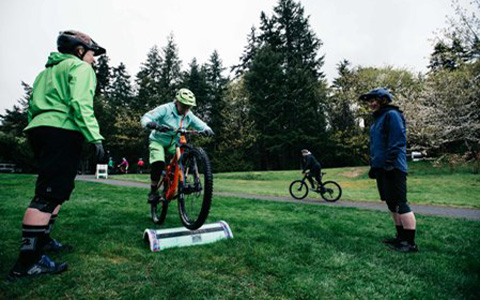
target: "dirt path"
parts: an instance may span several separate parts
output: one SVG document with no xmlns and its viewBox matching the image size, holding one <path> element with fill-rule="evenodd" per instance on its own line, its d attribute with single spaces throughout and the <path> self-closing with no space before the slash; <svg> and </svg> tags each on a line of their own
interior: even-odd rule
<svg viewBox="0 0 480 300">
<path fill-rule="evenodd" d="M 299 200 L 295 200 L 289 197 L 245 194 L 229 193 L 215 192 L 214 195 L 222 197 L 232 197 L 270 201 L 311 204 L 316 205 L 324 205 L 356 208 L 374 210 L 387 211 L 386 205 L 381 202 L 351 201 L 344 201 L 340 200 L 333 203 L 326 202 L 322 200 L 315 200 L 309 199 Z M 467 219 L 480 221 L 480 209 L 458 208 L 454 208 L 430 205 L 410 205 L 416 214 L 442 216 Z M 128 181 L 105 179 L 95 179 L 95 177 L 91 175 L 83 175 L 77 176 L 76 180 L 100 183 L 128 187 L 149 188 L 148 184 L 136 182 Z"/>
</svg>

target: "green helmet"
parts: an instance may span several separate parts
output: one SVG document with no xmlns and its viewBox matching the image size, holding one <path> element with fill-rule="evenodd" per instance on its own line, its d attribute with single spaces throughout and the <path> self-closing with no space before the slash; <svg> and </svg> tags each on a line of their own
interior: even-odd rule
<svg viewBox="0 0 480 300">
<path fill-rule="evenodd" d="M 175 96 L 175 99 L 179 102 L 185 105 L 192 106 L 196 106 L 196 100 L 195 96 L 192 91 L 188 90 L 190 89 L 183 88 L 179 90 L 178 90 Z"/>
</svg>

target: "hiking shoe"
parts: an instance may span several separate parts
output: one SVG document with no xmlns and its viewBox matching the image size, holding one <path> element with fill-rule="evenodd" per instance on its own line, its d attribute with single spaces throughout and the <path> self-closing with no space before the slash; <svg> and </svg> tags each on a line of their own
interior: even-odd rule
<svg viewBox="0 0 480 300">
<path fill-rule="evenodd" d="M 159 195 L 159 193 L 157 192 L 150 192 L 148 196 L 148 200 L 147 202 L 148 204 L 152 204 L 156 202 L 154 201 L 158 201 Z"/>
<path fill-rule="evenodd" d="M 11 282 L 19 278 L 30 277 L 46 274 L 58 274 L 68 269 L 68 265 L 66 262 L 62 263 L 57 263 L 53 261 L 46 255 L 42 255 L 42 256 L 38 262 L 34 264 L 27 268 L 24 268 L 21 264 L 17 262 L 14 267 L 10 272 L 6 279 L 7 281 Z"/>
<path fill-rule="evenodd" d="M 418 248 L 418 246 L 416 244 L 412 245 L 406 242 L 407 241 L 403 241 L 393 248 L 393 250 L 404 253 L 414 253 L 419 251 Z"/>
<path fill-rule="evenodd" d="M 56 253 L 63 252 L 68 253 L 73 251 L 73 246 L 69 244 L 63 244 L 59 242 L 55 239 L 51 239 L 50 242 L 49 242 L 44 246 L 43 251 L 47 252 Z"/>
<path fill-rule="evenodd" d="M 382 243 L 392 246 L 394 246 L 394 247 L 400 244 L 403 240 L 398 238 L 399 237 L 394 237 L 396 238 L 387 238 L 382 240 Z"/>
</svg>

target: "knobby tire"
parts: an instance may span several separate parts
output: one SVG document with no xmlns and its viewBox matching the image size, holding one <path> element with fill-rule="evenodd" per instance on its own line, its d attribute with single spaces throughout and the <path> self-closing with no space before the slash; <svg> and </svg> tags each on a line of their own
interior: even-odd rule
<svg viewBox="0 0 480 300">
<path fill-rule="evenodd" d="M 298 200 L 304 199 L 308 194 L 309 191 L 308 186 L 305 181 L 301 180 L 294 180 L 290 185 L 289 189 L 290 195 L 294 198 Z"/>
<path fill-rule="evenodd" d="M 339 184 L 334 181 L 324 181 L 322 185 L 323 189 L 325 189 L 321 194 L 322 197 L 325 201 L 330 202 L 334 202 L 340 199 L 340 198 L 342 194 L 342 190 Z"/>
<path fill-rule="evenodd" d="M 186 148 L 181 159 L 181 163 L 184 180 L 179 185 L 179 190 L 178 205 L 180 218 L 183 225 L 190 230 L 194 230 L 200 228 L 205 222 L 208 216 L 211 206 L 213 190 L 213 178 L 211 166 L 209 159 L 205 151 L 201 148 L 197 147 Z M 200 181 L 201 190 L 198 189 L 198 185 L 195 181 L 196 179 Z M 197 172 L 200 176 L 196 177 Z"/>
</svg>

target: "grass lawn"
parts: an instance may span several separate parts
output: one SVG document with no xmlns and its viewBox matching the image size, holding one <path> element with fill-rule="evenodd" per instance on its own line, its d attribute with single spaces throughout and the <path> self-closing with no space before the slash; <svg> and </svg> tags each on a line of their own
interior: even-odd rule
<svg viewBox="0 0 480 300">
<path fill-rule="evenodd" d="M 407 186 L 409 201 L 414 204 L 427 204 L 460 207 L 480 208 L 480 175 L 473 175 L 470 168 L 460 168 L 451 173 L 446 167 L 435 168 L 428 162 L 411 162 L 409 166 L 409 173 Z M 294 171 L 248 172 L 214 173 L 215 192 L 243 193 L 264 195 L 285 196 L 290 197 L 288 189 L 291 182 L 302 177 L 300 170 Z M 325 175 L 324 180 L 335 180 L 341 185 L 343 192 L 341 200 L 359 201 L 379 201 L 378 194 L 375 181 L 368 178 L 368 167 L 354 167 L 350 168 L 344 168 L 324 169 Z M 131 174 L 112 176 L 113 179 L 132 180 L 148 183 L 150 179 L 148 174 L 141 175 Z M 308 198 L 321 198 L 316 193 L 309 193 Z"/>
<path fill-rule="evenodd" d="M 57 261 L 69 261 L 69 270 L 61 275 L 40 277 L 34 280 L 27 279 L 11 284 L 0 282 L 0 299 L 250 299 L 480 299 L 480 222 L 440 217 L 418 216 L 418 242 L 421 252 L 414 254 L 400 254 L 389 250 L 378 241 L 393 234 L 393 226 L 388 213 L 347 208 L 289 203 L 266 202 L 233 198 L 215 198 L 208 222 L 227 221 L 232 228 L 234 239 L 195 247 L 171 249 L 152 254 L 142 240 L 143 229 L 154 227 L 149 219 L 144 189 L 119 187 L 79 181 L 72 198 L 63 208 L 52 235 L 62 241 L 74 244 L 77 249 L 73 253 L 53 256 Z M 35 178 L 27 175 L 0 175 L 0 276 L 6 275 L 16 259 L 21 233 L 21 221 L 24 211 L 32 196 Z M 163 228 L 181 226 L 174 202 Z M 288 173 L 275 172 L 267 176 L 287 177 Z M 341 178 L 335 170 L 328 170 L 332 178 Z M 350 181 L 364 181 L 361 176 Z"/>
</svg>

